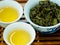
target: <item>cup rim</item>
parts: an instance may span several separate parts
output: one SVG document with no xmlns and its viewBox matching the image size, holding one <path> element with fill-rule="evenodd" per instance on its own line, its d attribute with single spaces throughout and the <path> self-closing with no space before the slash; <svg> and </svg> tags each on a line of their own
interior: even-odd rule
<svg viewBox="0 0 60 45">
<path fill-rule="evenodd" d="M 13 20 L 15 21 L 10 22 L 6 22 L 0 21 L 0 23 L 8 24 L 13 23 L 17 21 L 22 17 L 23 13 L 23 8 L 20 3 L 17 2 L 12 0 L 4 0 L 0 1 L 0 2 L 4 2 L 9 1 L 10 2 L 14 2 L 20 6 L 22 8 L 20 8 L 22 11 L 22 13 L 19 12 L 19 17 L 18 15 L 17 19 Z M 17 11 L 19 11 L 18 9 Z M 8 3 L 7 2 L 7 4 L 8 4 Z"/>
<path fill-rule="evenodd" d="M 30 45 L 34 40 L 36 35 L 36 33 L 34 29 L 31 25 L 24 22 L 16 22 L 16 23 L 13 23 L 13 25 L 17 23 L 18 24 L 18 23 L 21 23 L 29 26 L 30 29 L 32 28 L 34 33 L 34 35 L 33 38 L 31 38 L 31 41 L 29 43 L 27 43 L 27 45 Z M 10 43 L 7 41 L 7 38 L 5 39 L 5 37 L 4 36 L 7 36 L 5 35 L 6 33 L 5 33 L 7 28 L 9 28 L 9 26 L 11 27 L 12 24 L 11 24 L 6 27 L 6 29 L 4 30 L 4 32 L 3 32 L 3 37 L 6 43 L 10 45 Z M 13 27 L 13 26 L 12 26 Z M 31 33 L 30 33 L 31 34 Z M 7 35 L 8 36 L 8 35 Z"/>
</svg>

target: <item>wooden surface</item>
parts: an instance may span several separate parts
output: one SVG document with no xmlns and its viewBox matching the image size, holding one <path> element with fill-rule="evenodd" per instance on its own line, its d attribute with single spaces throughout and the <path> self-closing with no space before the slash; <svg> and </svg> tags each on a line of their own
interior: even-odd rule
<svg viewBox="0 0 60 45">
<path fill-rule="evenodd" d="M 22 3 L 24 3 L 28 1 L 29 0 L 15 0 Z"/>
<path fill-rule="evenodd" d="M 58 30 L 58 31 L 52 34 L 47 34 L 49 35 L 42 34 L 38 31 L 36 31 L 36 37 L 33 43 L 31 44 L 34 45 L 60 45 L 60 28 L 59 30 L 60 27 L 56 29 Z M 4 41 L 2 37 L 4 29 L 3 27 L 1 28 L 0 26 L 0 45 L 7 45 Z M 26 1 L 27 2 L 26 0 L 25 1 L 23 0 L 22 1 L 21 3 L 21 1 L 22 0 L 18 0 L 18 2 L 22 4 L 23 8 L 25 4 Z M 23 20 L 25 20 L 24 15 L 22 19 Z M 22 2 L 25 2 L 23 4 Z"/>
</svg>

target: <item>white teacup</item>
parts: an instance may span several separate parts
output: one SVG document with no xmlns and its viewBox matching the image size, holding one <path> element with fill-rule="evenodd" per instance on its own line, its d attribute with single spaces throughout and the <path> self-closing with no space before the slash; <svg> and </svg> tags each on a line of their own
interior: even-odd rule
<svg viewBox="0 0 60 45">
<path fill-rule="evenodd" d="M 26 4 L 24 8 L 24 14 L 28 22 L 33 25 L 36 30 L 38 30 L 43 33 L 49 34 L 57 31 L 56 29 L 60 24 L 60 23 L 56 24 L 57 25 L 45 27 L 37 25 L 31 21 L 29 16 L 30 10 L 30 9 L 40 3 L 38 2 L 42 0 L 29 0 Z M 58 0 L 49 0 L 56 3 L 60 6 L 60 0 L 56 1 Z"/>
<path fill-rule="evenodd" d="M 19 13 L 19 17 L 13 21 L 11 22 L 6 22 L 0 21 L 0 23 L 7 24 L 9 24 L 17 21 L 22 17 L 23 13 L 23 9 L 20 3 L 17 2 L 13 0 L 4 0 L 0 1 L 0 8 L 5 7 L 3 6 L 7 6 L 11 7 L 16 8 Z"/>
<path fill-rule="evenodd" d="M 30 25 L 26 23 L 22 22 L 18 22 L 8 25 L 4 31 L 3 36 L 5 42 L 9 45 L 11 44 L 9 43 L 7 38 L 9 33 L 13 30 L 16 29 L 25 29 L 25 31 L 26 31 L 30 34 L 31 38 L 30 42 L 26 45 L 30 45 L 34 40 L 36 35 L 35 32 L 34 28 Z"/>
</svg>

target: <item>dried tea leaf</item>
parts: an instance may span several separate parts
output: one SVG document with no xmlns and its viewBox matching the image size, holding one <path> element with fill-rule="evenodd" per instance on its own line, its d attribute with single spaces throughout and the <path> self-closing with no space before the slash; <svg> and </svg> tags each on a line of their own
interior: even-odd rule
<svg viewBox="0 0 60 45">
<path fill-rule="evenodd" d="M 40 26 L 51 26 L 55 25 L 60 22 L 60 6 L 58 6 L 58 4 L 48 1 L 40 1 L 38 5 L 37 5 L 31 9 L 30 10 L 30 18 L 32 22 Z"/>
</svg>

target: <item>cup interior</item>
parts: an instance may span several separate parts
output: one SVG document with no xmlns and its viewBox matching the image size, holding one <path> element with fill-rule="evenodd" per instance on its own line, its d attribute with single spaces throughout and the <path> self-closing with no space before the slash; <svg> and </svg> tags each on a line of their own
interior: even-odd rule
<svg viewBox="0 0 60 45">
<path fill-rule="evenodd" d="M 33 28 L 31 27 L 32 26 L 26 23 L 21 22 L 17 22 L 12 24 L 9 25 L 9 27 L 8 25 L 4 31 L 3 36 L 3 37 L 6 43 L 9 44 L 8 40 L 7 39 L 8 34 L 13 30 L 16 29 L 23 29 L 28 32 L 31 36 L 31 41 L 27 44 L 30 44 L 34 41 L 35 37 L 35 32 Z"/>
</svg>

